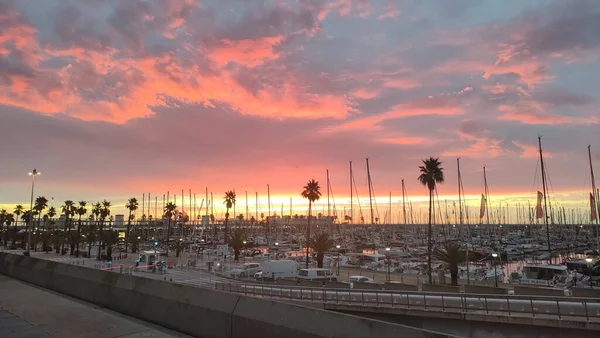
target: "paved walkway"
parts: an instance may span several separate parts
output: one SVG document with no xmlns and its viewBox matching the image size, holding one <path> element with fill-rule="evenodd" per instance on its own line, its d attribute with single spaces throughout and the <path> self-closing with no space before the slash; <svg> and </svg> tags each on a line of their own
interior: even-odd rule
<svg viewBox="0 0 600 338">
<path fill-rule="evenodd" d="M 174 337 L 190 337 L 179 333 L 84 302 L 44 289 L 39 288 L 2 275 L 0 275 L 0 338 L 27 338 L 50 337 L 71 338 L 69 337 L 103 338 L 120 337 L 124 338 L 159 337 L 163 338 Z"/>
</svg>

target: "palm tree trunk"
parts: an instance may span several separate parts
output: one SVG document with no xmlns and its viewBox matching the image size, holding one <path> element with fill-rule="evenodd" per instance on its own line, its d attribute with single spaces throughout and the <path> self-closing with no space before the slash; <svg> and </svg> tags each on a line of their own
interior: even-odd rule
<svg viewBox="0 0 600 338">
<path fill-rule="evenodd" d="M 169 252 L 169 245 L 170 237 L 171 221 L 171 217 L 169 217 L 168 224 L 166 240 L 166 256 L 168 256 Z"/>
<path fill-rule="evenodd" d="M 450 267 L 451 280 L 451 284 L 455 286 L 458 285 L 458 266 L 456 265 Z"/>
<path fill-rule="evenodd" d="M 99 260 L 101 259 L 101 255 L 102 241 L 103 243 L 102 239 L 103 225 L 103 220 L 100 221 L 99 236 L 98 235 L 99 242 L 97 258 Z"/>
<path fill-rule="evenodd" d="M 227 244 L 228 242 L 228 224 L 229 212 L 229 208 L 227 208 L 225 216 L 224 233 L 224 243 Z"/>
<path fill-rule="evenodd" d="M 79 257 L 80 253 L 80 248 L 81 230 L 81 215 L 79 215 L 78 224 L 77 234 L 76 247 L 76 257 Z"/>
<path fill-rule="evenodd" d="M 12 245 L 10 246 L 14 246 L 15 244 L 18 230 L 18 226 L 19 214 L 15 215 L 17 216 L 15 222 L 14 230 L 12 238 Z"/>
<path fill-rule="evenodd" d="M 131 211 L 130 209 L 129 214 L 127 226 L 125 240 L 125 251 L 127 254 L 128 250 L 128 245 L 130 233 L 131 217 Z"/>
<path fill-rule="evenodd" d="M 433 283 L 432 274 L 432 201 L 433 191 L 434 190 L 430 189 L 429 198 L 429 206 L 428 229 L 428 242 L 427 246 L 428 258 L 428 271 L 429 283 L 431 284 Z"/>
<path fill-rule="evenodd" d="M 306 258 L 305 267 L 308 268 L 309 264 L 309 256 L 310 236 L 310 225 L 311 217 L 312 201 L 309 200 L 309 204 L 308 219 L 307 224 L 306 243 Z"/>
</svg>

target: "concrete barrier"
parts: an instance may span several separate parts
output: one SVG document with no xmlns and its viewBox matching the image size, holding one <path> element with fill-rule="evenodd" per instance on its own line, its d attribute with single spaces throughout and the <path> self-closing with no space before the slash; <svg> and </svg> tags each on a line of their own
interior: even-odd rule
<svg viewBox="0 0 600 338">
<path fill-rule="evenodd" d="M 144 320 L 194 336 L 209 338 L 224 337 L 228 338 L 257 337 L 269 338 L 274 337 L 364 337 L 447 337 L 451 336 L 405 326 L 325 311 L 317 309 L 229 293 L 122 274 L 4 253 L 0 253 L 0 273 L 129 315 Z"/>
<path fill-rule="evenodd" d="M 340 289 L 348 289 L 350 286 L 351 285 L 347 283 L 328 281 L 326 281 L 325 286 L 325 288 Z"/>
<path fill-rule="evenodd" d="M 279 279 L 275 281 L 275 284 L 280 285 L 298 285 L 298 281 L 296 280 Z"/>
<path fill-rule="evenodd" d="M 520 285 L 514 285 L 514 291 L 515 295 L 527 295 L 548 296 L 552 296 L 556 297 L 557 296 L 561 297 L 566 295 L 563 289 L 556 289 L 545 287 L 524 286 Z"/>
<path fill-rule="evenodd" d="M 508 293 L 508 289 L 500 287 L 494 287 L 475 285 L 464 285 L 464 292 L 466 293 L 477 294 L 488 294 L 507 295 Z"/>
<path fill-rule="evenodd" d="M 422 284 L 422 291 L 432 292 L 453 293 L 460 293 L 461 291 L 461 287 L 459 286 L 444 285 L 434 284 L 429 284 L 426 283 Z"/>
<path fill-rule="evenodd" d="M 353 283 L 353 289 L 357 289 L 376 290 L 381 290 L 383 285 L 382 284 L 372 283 L 360 283 L 357 282 Z"/>
<path fill-rule="evenodd" d="M 414 292 L 418 291 L 418 286 L 416 285 L 407 284 L 396 282 L 387 282 L 382 286 L 385 290 L 406 291 L 410 291 Z"/>
<path fill-rule="evenodd" d="M 313 287 L 317 288 L 319 287 L 323 287 L 323 282 L 321 281 L 315 281 L 299 279 L 299 285 L 305 287 Z"/>
<path fill-rule="evenodd" d="M 600 289 L 582 288 L 572 288 L 571 291 L 572 292 L 572 296 L 577 297 L 598 298 L 600 298 Z"/>
</svg>

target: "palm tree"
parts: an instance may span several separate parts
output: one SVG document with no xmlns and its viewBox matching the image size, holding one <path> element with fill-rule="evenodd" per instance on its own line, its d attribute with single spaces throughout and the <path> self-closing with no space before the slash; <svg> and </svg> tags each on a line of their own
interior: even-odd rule
<svg viewBox="0 0 600 338">
<path fill-rule="evenodd" d="M 65 243 L 67 239 L 69 233 L 71 229 L 72 217 L 75 213 L 75 206 L 73 201 L 71 200 L 66 200 L 63 205 L 62 208 L 62 212 L 65 216 L 65 219 L 63 229 L 63 239 L 61 247 L 61 254 L 65 249 Z"/>
<path fill-rule="evenodd" d="M 34 212 L 38 217 L 38 229 L 40 224 L 41 218 L 41 214 L 44 209 L 48 206 L 48 202 L 47 198 L 41 196 L 35 199 L 33 210 L 34 208 Z M 32 232 L 35 229 L 31 229 Z"/>
<path fill-rule="evenodd" d="M 224 235 L 224 242 L 227 243 L 229 238 L 228 222 L 229 216 L 229 211 L 236 203 L 236 195 L 235 191 L 227 191 L 226 193 L 225 191 L 224 202 L 226 209 L 224 229 L 225 234 Z"/>
<path fill-rule="evenodd" d="M 176 215 L 177 215 L 177 206 L 172 202 L 168 202 L 165 207 L 164 210 L 164 216 L 167 217 L 168 221 L 168 225 L 166 241 L 166 256 L 168 256 L 169 246 L 170 237 L 171 225 L 172 218 Z"/>
<path fill-rule="evenodd" d="M 44 217 L 44 226 L 42 238 L 42 247 L 43 245 L 42 251 L 46 251 L 48 244 L 46 240 L 48 236 L 44 236 L 47 230 L 47 224 L 52 218 L 56 216 L 56 210 L 54 207 L 50 207 L 48 211 Z"/>
<path fill-rule="evenodd" d="M 312 250 L 314 250 L 317 254 L 317 260 L 318 268 L 322 268 L 323 266 L 324 253 L 328 251 L 329 249 L 333 248 L 335 244 L 333 240 L 329 236 L 328 234 L 323 232 L 323 233 L 318 234 L 313 238 L 311 238 L 310 242 L 310 246 Z"/>
<path fill-rule="evenodd" d="M 6 221 L 9 215 L 9 214 L 6 209 L 1 209 L 0 212 L 0 232 L 2 232 L 4 224 Z"/>
<path fill-rule="evenodd" d="M 245 237 L 243 231 L 240 229 L 236 229 L 234 232 L 233 237 L 230 239 L 229 244 L 233 250 L 234 252 L 234 261 L 238 261 L 241 249 L 243 247 L 244 243 L 243 244 Z"/>
<path fill-rule="evenodd" d="M 463 247 L 456 243 L 452 241 L 448 241 L 443 244 L 443 249 L 438 248 L 437 247 L 433 253 L 434 258 L 441 261 L 445 262 L 449 267 L 451 278 L 451 285 L 458 285 L 458 266 L 466 261 L 466 252 Z"/>
<path fill-rule="evenodd" d="M 126 205 L 126 207 L 129 211 L 128 223 L 127 224 L 125 240 L 125 252 L 127 253 L 128 249 L 128 245 L 130 233 L 130 227 L 132 218 L 132 214 L 134 211 L 138 209 L 139 204 L 136 198 L 134 197 L 129 199 Z"/>
<path fill-rule="evenodd" d="M 14 246 L 17 233 L 18 229 L 17 231 L 18 220 L 19 216 L 23 214 L 24 212 L 24 207 L 20 204 L 16 206 L 13 212 L 16 216 L 15 221 L 14 231 L 12 241 L 12 245 Z"/>
<path fill-rule="evenodd" d="M 428 188 L 429 192 L 429 206 L 428 229 L 428 267 L 429 283 L 433 283 L 431 267 L 432 245 L 432 231 L 433 193 L 436 188 L 436 184 L 444 182 L 443 168 L 441 168 L 441 163 L 438 158 L 429 157 L 431 158 L 422 161 L 424 165 L 419 167 L 421 173 L 418 178 L 420 183 Z"/>
<path fill-rule="evenodd" d="M 79 201 L 79 205 L 76 209 L 75 211 L 78 216 L 78 225 L 76 241 L 76 257 L 79 257 L 80 252 L 81 230 L 81 225 L 82 227 L 81 219 L 87 212 L 87 202 L 85 201 Z M 72 247 L 71 254 L 72 255 L 73 253 L 73 249 Z"/>
<path fill-rule="evenodd" d="M 101 249 L 105 243 L 103 243 L 103 226 L 106 219 L 110 214 L 110 211 L 111 203 L 105 199 L 102 203 L 97 203 L 94 207 L 95 210 L 97 206 L 99 208 L 98 209 L 100 221 L 99 233 L 98 237 L 100 241 L 100 244 L 98 248 L 98 259 L 101 259 Z"/>
<path fill-rule="evenodd" d="M 309 205 L 307 226 L 306 241 L 306 268 L 308 268 L 309 260 L 310 234 L 310 222 L 312 209 L 312 205 L 315 201 L 320 199 L 321 196 L 320 187 L 317 180 L 311 179 L 304 187 L 301 196 L 309 200 Z"/>
<path fill-rule="evenodd" d="M 6 248 L 8 241 L 8 230 L 10 229 L 10 225 L 15 222 L 15 219 L 13 215 L 13 214 L 8 213 L 4 221 L 7 227 L 5 232 L 4 239 L 4 245 Z"/>
</svg>

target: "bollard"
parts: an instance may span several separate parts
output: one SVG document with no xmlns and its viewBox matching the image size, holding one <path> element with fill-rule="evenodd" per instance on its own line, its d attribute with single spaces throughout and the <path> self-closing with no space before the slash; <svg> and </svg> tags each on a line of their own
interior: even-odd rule
<svg viewBox="0 0 600 338">
<path fill-rule="evenodd" d="M 123 267 L 122 264 L 119 268 L 119 271 L 122 275 L 123 271 Z"/>
</svg>

